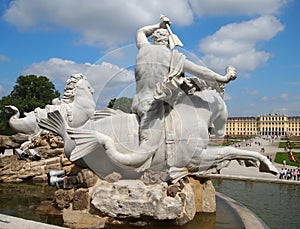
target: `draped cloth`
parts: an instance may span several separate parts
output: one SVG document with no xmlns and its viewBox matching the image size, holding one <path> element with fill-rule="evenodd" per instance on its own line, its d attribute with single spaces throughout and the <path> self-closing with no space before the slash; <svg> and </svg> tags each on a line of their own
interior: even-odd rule
<svg viewBox="0 0 300 229">
<path fill-rule="evenodd" d="M 183 54 L 178 52 L 178 50 L 173 50 L 170 62 L 169 72 L 167 76 L 165 78 L 163 82 L 160 82 L 156 84 L 156 89 L 154 93 L 154 98 L 158 100 L 165 100 L 169 99 L 172 95 L 172 90 L 178 88 L 183 83 L 185 78 L 182 76 L 183 70 L 184 62 L 186 58 Z"/>
</svg>

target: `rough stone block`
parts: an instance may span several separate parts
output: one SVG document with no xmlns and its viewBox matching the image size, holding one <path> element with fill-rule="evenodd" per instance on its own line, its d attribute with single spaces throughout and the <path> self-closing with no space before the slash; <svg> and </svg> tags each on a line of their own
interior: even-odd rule
<svg viewBox="0 0 300 229">
<path fill-rule="evenodd" d="M 195 194 L 195 199 L 196 211 L 198 212 L 202 212 L 211 213 L 216 211 L 216 210 L 215 190 L 212 183 L 210 180 L 207 180 L 202 183 L 198 180 L 192 177 L 187 178 L 192 186 L 192 187 Z"/>
<path fill-rule="evenodd" d="M 32 178 L 33 181 L 42 182 L 48 181 L 47 180 L 47 175 L 45 174 L 41 175 L 39 175 Z"/>
<path fill-rule="evenodd" d="M 211 180 L 207 180 L 204 184 L 203 182 L 203 212 L 210 213 L 216 212 L 216 204 L 215 193 L 215 189 L 213 185 Z"/>
<path fill-rule="evenodd" d="M 82 169 L 82 170 L 78 172 L 77 177 L 78 177 L 78 181 L 81 185 L 81 187 L 83 187 L 87 188 L 91 187 L 95 185 L 98 179 L 98 175 L 97 177 L 91 170 L 87 169 Z"/>
<path fill-rule="evenodd" d="M 102 217 L 95 215 L 93 215 L 83 211 L 73 211 L 70 209 L 65 209 L 64 208 L 63 213 L 64 226 L 69 227 L 75 229 L 79 229 L 86 228 L 84 229 L 93 228 L 104 228 L 107 220 L 107 217 Z"/>
<path fill-rule="evenodd" d="M 60 189 L 55 192 L 55 198 L 54 203 L 55 207 L 61 210 L 65 208 L 69 208 L 71 203 L 73 199 L 74 191 L 73 189 L 68 190 L 64 190 Z"/>
<path fill-rule="evenodd" d="M 52 170 L 61 170 L 62 168 L 61 163 L 56 163 L 54 164 L 46 165 L 44 169 L 44 172 L 47 173 L 51 171 Z"/>
<path fill-rule="evenodd" d="M 163 183 L 152 185 L 145 185 L 142 181 L 136 180 L 121 180 L 114 183 L 110 183 L 100 180 L 96 185 L 91 195 L 92 197 L 92 203 L 96 209 L 109 216 L 123 218 L 130 217 L 137 218 L 144 216 L 152 217 L 157 220 L 175 220 L 183 216 L 183 205 L 182 200 L 177 194 L 175 197 L 167 196 L 167 184 Z"/>
<path fill-rule="evenodd" d="M 72 207 L 73 210 L 80 210 L 87 209 L 89 206 L 89 202 L 90 200 L 88 192 L 88 189 L 84 189 L 82 188 L 75 191 L 73 196 Z"/>
</svg>

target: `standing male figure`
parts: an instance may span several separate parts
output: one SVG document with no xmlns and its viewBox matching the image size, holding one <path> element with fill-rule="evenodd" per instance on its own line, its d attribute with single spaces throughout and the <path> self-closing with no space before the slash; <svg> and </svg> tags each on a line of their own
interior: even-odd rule
<svg viewBox="0 0 300 229">
<path fill-rule="evenodd" d="M 135 77 L 136 79 L 136 94 L 133 100 L 132 108 L 132 112 L 137 114 L 140 118 L 140 130 L 139 134 L 141 147 L 147 148 L 148 147 L 153 148 L 162 138 L 163 129 L 164 103 L 162 100 L 158 99 L 157 90 L 158 85 L 164 82 L 175 80 L 175 82 L 178 82 L 180 77 L 186 72 L 202 80 L 209 81 L 214 81 L 226 83 L 236 78 L 236 70 L 232 67 L 226 67 L 227 74 L 223 76 L 203 66 L 198 65 L 192 62 L 176 50 L 171 50 L 169 46 L 169 40 L 170 32 L 166 28 L 171 24 L 169 19 L 165 16 L 161 16 L 161 21 L 160 23 L 143 27 L 138 30 L 136 36 L 136 44 L 138 49 L 138 53 L 136 59 Z M 152 35 L 152 45 L 147 39 Z"/>
</svg>

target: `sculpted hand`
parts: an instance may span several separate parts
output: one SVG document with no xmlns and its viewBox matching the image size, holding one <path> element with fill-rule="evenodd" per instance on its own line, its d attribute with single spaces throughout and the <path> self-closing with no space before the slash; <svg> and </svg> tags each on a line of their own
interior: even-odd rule
<svg viewBox="0 0 300 229">
<path fill-rule="evenodd" d="M 165 28 L 166 30 L 166 25 L 169 24 L 167 25 L 171 25 L 170 19 L 164 15 L 160 15 L 160 20 L 161 20 L 160 24 L 160 28 Z"/>
<path fill-rule="evenodd" d="M 225 77 L 227 80 L 227 82 L 229 82 L 236 79 L 237 75 L 236 69 L 232 66 L 230 66 L 226 67 L 226 73 Z"/>
</svg>

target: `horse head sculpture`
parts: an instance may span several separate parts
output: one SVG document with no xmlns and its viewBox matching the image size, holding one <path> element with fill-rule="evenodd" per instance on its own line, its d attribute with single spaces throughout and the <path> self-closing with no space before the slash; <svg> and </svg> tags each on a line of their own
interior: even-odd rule
<svg viewBox="0 0 300 229">
<path fill-rule="evenodd" d="M 94 101 L 93 96 L 94 91 L 90 84 L 86 78 L 83 74 L 73 74 L 67 81 L 64 89 L 64 93 L 63 98 L 60 103 L 60 108 L 58 109 L 64 117 L 70 127 L 79 127 L 81 126 L 94 115 L 96 105 Z M 48 108 L 51 110 L 51 107 Z"/>
<path fill-rule="evenodd" d="M 11 105 L 7 105 L 6 108 L 15 112 L 11 117 L 9 121 L 10 127 L 18 133 L 20 133 L 28 135 L 29 141 L 22 144 L 21 148 L 24 150 L 27 149 L 29 143 L 31 138 L 40 134 L 42 130 L 38 127 L 38 121 L 43 118 L 46 118 L 48 112 L 52 112 L 58 110 L 62 115 L 68 125 L 68 126 L 76 128 L 81 126 L 94 115 L 96 105 L 93 99 L 93 94 L 94 92 L 90 84 L 86 78 L 83 74 L 73 74 L 67 81 L 64 91 L 63 99 L 60 100 L 59 98 L 54 99 L 51 104 L 46 105 L 45 108 L 35 108 L 32 112 L 25 113 L 25 117 L 20 118 L 20 113 L 17 107 Z"/>
</svg>

